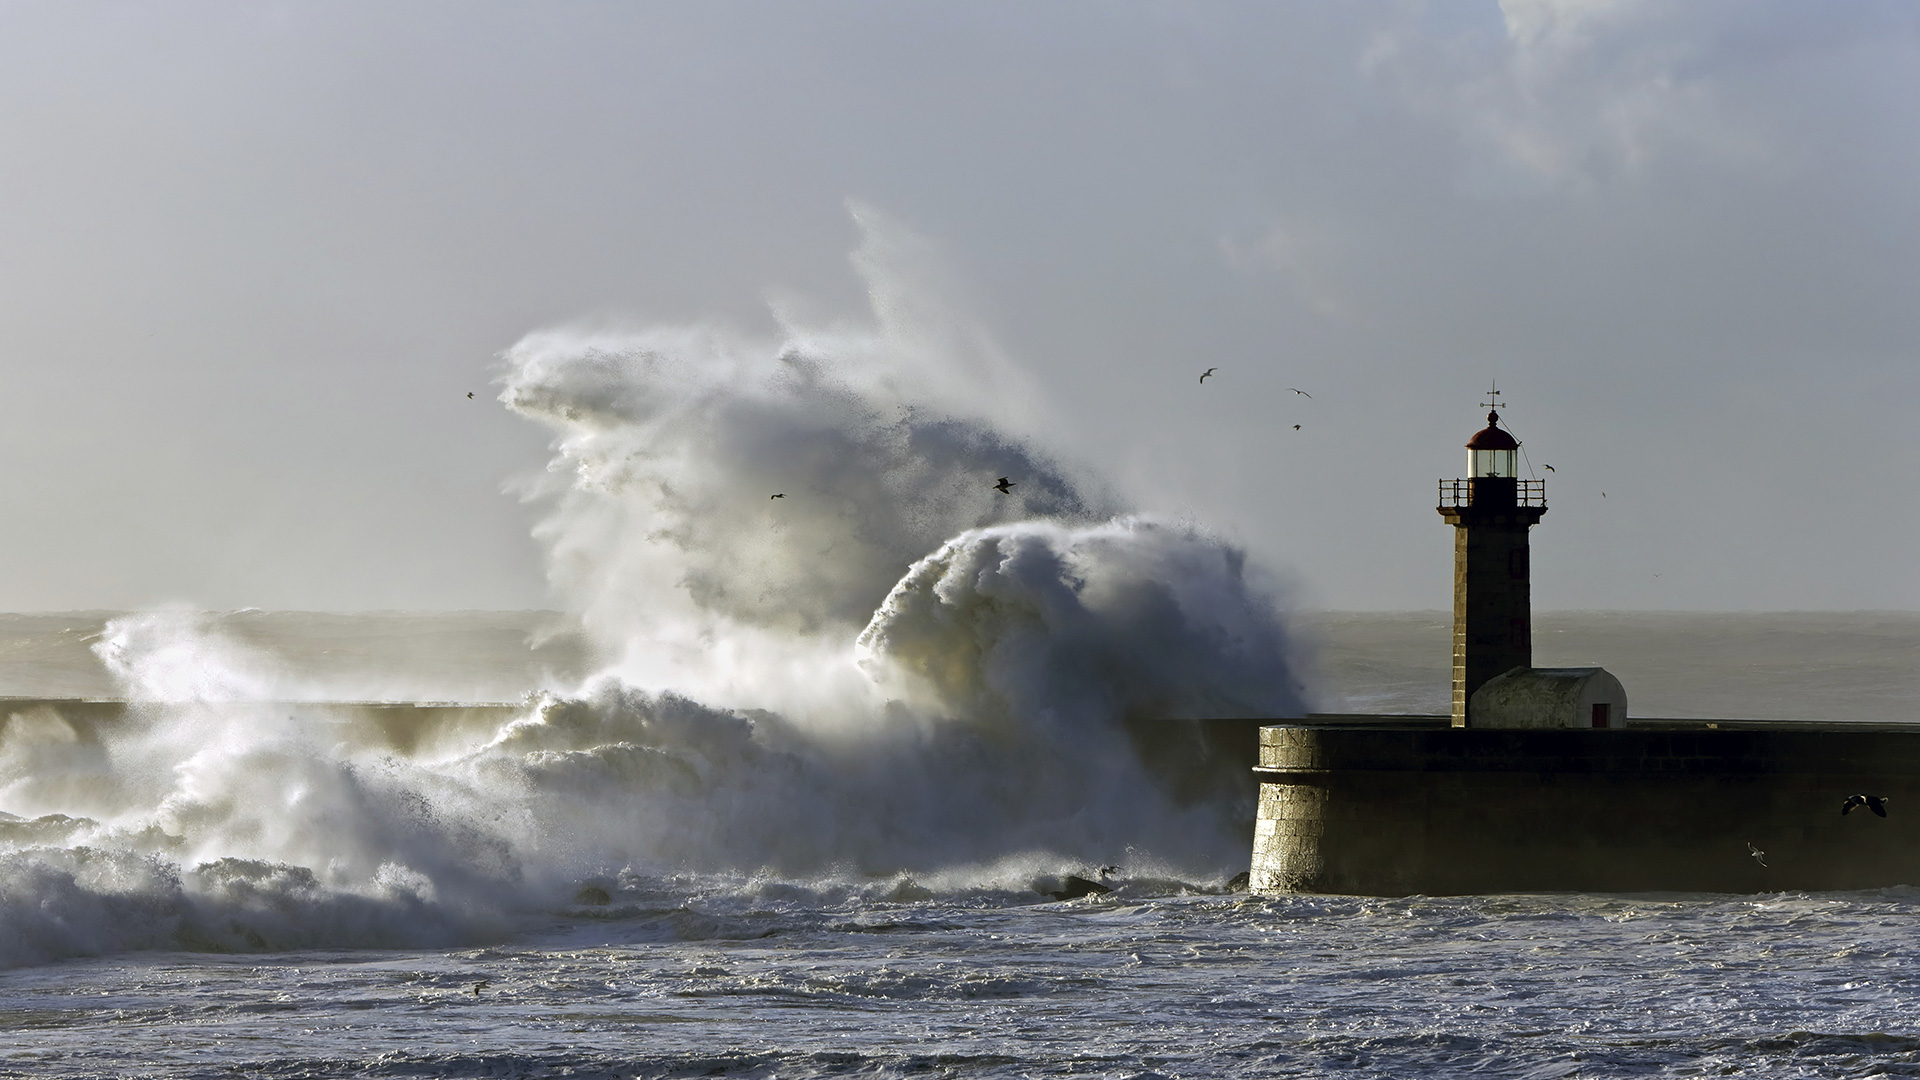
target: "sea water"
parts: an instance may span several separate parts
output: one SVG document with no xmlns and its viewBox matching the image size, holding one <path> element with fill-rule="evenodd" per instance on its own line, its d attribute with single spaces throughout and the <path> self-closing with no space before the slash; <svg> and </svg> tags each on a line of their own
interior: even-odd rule
<svg viewBox="0 0 1920 1080">
<path fill-rule="evenodd" d="M 177 610 L 0 617 L 0 752 L 0 1072 L 56 1076 L 1036 1076 L 1860 1074 L 1917 1071 L 1914 894 L 1730 896 L 1250 897 L 1230 888 L 1249 860 L 1252 778 L 1239 770 L 1204 784 L 1164 782 L 1159 720 L 1301 716 L 1309 711 L 1443 712 L 1449 647 L 1446 617 L 1326 615 L 1291 610 L 1289 576 L 1200 522 L 1137 513 L 1112 481 L 1053 456 L 1031 389 L 990 342 L 922 303 L 866 254 L 874 325 L 782 326 L 773 339 L 710 326 L 535 333 L 504 354 L 500 403 L 553 436 L 546 467 L 520 480 L 558 614 L 344 615 Z M 1628 685 L 1632 715 L 1914 720 L 1920 617 L 1909 615 L 1652 616 L 1542 615 L 1536 662 L 1607 665 Z M 371 709 L 360 702 L 490 702 L 487 709 Z M 43 697 L 113 697 L 125 710 L 48 707 Z"/>
<path fill-rule="evenodd" d="M 785 872 L 758 864 L 676 871 L 611 863 L 540 888 L 485 878 L 469 885 L 420 861 L 386 890 L 287 880 L 293 865 L 217 867 L 121 836 L 132 865 L 113 862 L 110 837 L 14 834 L 0 869 L 0 1072 L 52 1076 L 1314 1076 L 1920 1075 L 1920 891 L 1743 896 L 1547 895 L 1448 898 L 1254 897 L 1225 891 L 1229 863 L 1202 874 L 1163 853 L 1118 851 L 1105 893 L 1057 902 L 1034 887 L 1098 867 L 1041 848 L 957 866 L 927 859 L 919 871 L 831 864 Z M 1900 720 L 1919 704 L 1920 617 L 1905 615 L 1607 615 L 1543 615 L 1540 652 L 1559 662 L 1608 662 L 1660 714 Z M 308 690 L 380 687 L 441 700 L 486 687 L 495 701 L 592 668 L 591 652 L 547 614 L 327 616 L 246 611 L 186 620 L 205 660 L 214 639 Z M 1297 616 L 1316 705 L 1424 712 L 1444 705 L 1429 676 L 1445 669 L 1448 626 L 1443 614 Z M 0 642 L 13 692 L 36 696 L 114 688 L 96 647 L 122 616 L 83 614 L 0 618 Z M 499 904 L 458 891 L 500 889 Z"/>
</svg>

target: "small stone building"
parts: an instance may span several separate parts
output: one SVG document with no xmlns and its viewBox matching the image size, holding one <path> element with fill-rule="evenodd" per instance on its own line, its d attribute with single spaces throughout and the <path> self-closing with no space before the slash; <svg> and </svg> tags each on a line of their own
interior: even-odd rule
<svg viewBox="0 0 1920 1080">
<path fill-rule="evenodd" d="M 1486 682 L 1471 697 L 1469 726 L 1476 728 L 1509 729 L 1619 728 L 1626 727 L 1627 697 L 1621 681 L 1601 667 L 1573 668 L 1515 668 Z"/>
</svg>

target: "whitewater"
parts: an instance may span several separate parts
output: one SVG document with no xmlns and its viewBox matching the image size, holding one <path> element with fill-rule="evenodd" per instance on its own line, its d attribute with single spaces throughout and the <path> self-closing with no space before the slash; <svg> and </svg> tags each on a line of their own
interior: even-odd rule
<svg viewBox="0 0 1920 1080">
<path fill-rule="evenodd" d="M 552 434 L 551 460 L 515 486 L 535 514 L 557 613 L 354 616 L 181 610 L 0 617 L 5 722 L 0 741 L 0 1072 L 52 1076 L 833 1076 L 1616 1075 L 1920 1073 L 1913 892 L 1745 897 L 1255 898 L 1232 890 L 1247 861 L 1253 780 L 1240 772 L 1197 790 L 1169 783 L 1148 732 L 1173 721 L 1302 715 L 1309 708 L 1431 711 L 1444 693 L 1444 618 L 1309 615 L 1289 610 L 1287 580 L 1200 524 L 1136 513 L 1111 482 L 1047 449 L 1045 408 L 994 344 L 905 285 L 897 242 L 873 224 L 858 257 L 874 308 L 864 321 L 756 335 L 708 325 L 568 328 L 533 333 L 502 356 L 499 402 Z M 1826 719 L 1912 719 L 1920 619 L 1865 616 L 1541 619 L 1540 661 L 1575 661 L 1610 629 L 1629 645 L 1614 670 L 1653 672 L 1635 709 L 1684 716 L 1813 709 Z M 124 699 L 124 713 L 67 712 L 26 698 Z M 410 714 L 353 704 L 410 699 L 490 704 Z"/>
<path fill-rule="evenodd" d="M 211 642 L 297 703 L 249 769 L 220 770 L 261 834 L 242 837 L 232 821 L 199 861 L 167 839 L 51 814 L 0 822 L 0 933 L 10 968 L 0 972 L 0 1073 L 50 1076 L 1317 1076 L 1908 1075 L 1919 1071 L 1916 891 L 1728 896 L 1252 897 L 1225 891 L 1224 868 L 1183 876 L 1122 850 L 1111 893 L 1058 902 L 1036 890 L 1051 876 L 1097 869 L 1073 854 L 1030 852 L 932 870 L 618 865 L 527 853 L 508 842 L 526 820 L 451 819 L 498 860 L 447 873 L 418 854 L 449 843 L 452 803 L 425 804 L 422 780 L 379 799 L 364 793 L 452 763 L 497 739 L 502 726 L 451 719 L 441 730 L 383 731 L 329 701 L 374 687 L 398 696 L 472 699 L 536 681 L 582 682 L 602 666 L 594 645 L 555 614 L 230 614 L 0 616 L 0 676 L 31 695 L 101 695 L 117 686 L 97 645 Z M 1920 617 L 1899 614 L 1651 615 L 1584 613 L 1540 617 L 1543 659 L 1615 656 L 1663 715 L 1790 717 L 1849 701 L 1837 719 L 1888 721 L 1920 705 Z M 1443 705 L 1449 622 L 1444 614 L 1292 614 L 1293 633 L 1311 648 L 1310 686 L 1326 704 L 1419 712 Z M 12 713 L 4 752 L 36 746 L 43 792 L 56 780 L 83 794 L 106 749 Z M 296 862 L 277 803 L 307 807 L 332 852 L 388 840 L 356 880 L 350 863 Z M 321 801 L 313 772 L 358 791 L 359 820 Z M 16 764 L 2 806 L 23 807 Z M 300 781 L 274 754 L 307 754 Z M 607 794 L 578 786 L 584 816 Z M 1656 679 L 1679 659 L 1689 678 Z M 212 743 L 207 719 L 190 745 Z"/>
</svg>

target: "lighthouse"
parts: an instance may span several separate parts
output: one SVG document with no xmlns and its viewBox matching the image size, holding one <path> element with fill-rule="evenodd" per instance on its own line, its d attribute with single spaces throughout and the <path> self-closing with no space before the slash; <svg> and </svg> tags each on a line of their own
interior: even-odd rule
<svg viewBox="0 0 1920 1080">
<path fill-rule="evenodd" d="M 1471 727 L 1473 695 L 1492 680 L 1512 670 L 1531 668 L 1530 570 L 1529 531 L 1546 513 L 1544 480 L 1520 479 L 1516 461 L 1521 444 L 1500 425 L 1498 390 L 1489 390 L 1487 426 L 1467 440 L 1467 478 L 1440 481 L 1438 513 L 1455 529 L 1451 702 L 1452 726 Z"/>
<path fill-rule="evenodd" d="M 1920 806 L 1920 731 L 1913 726 L 1797 721 L 1636 717 L 1629 723 L 1625 687 L 1603 667 L 1532 667 L 1529 531 L 1546 513 L 1544 482 L 1518 476 L 1519 441 L 1502 425 L 1497 395 L 1490 391 L 1486 427 L 1467 440 L 1467 476 L 1440 482 L 1439 514 L 1455 529 L 1452 697 L 1450 714 L 1312 714 L 1261 725 L 1257 749 L 1259 789 L 1248 881 L 1253 892 L 1394 895 L 1558 891 L 1760 891 L 1854 889 L 1920 884 L 1920 818 L 1846 814 L 1862 791 Z"/>
</svg>

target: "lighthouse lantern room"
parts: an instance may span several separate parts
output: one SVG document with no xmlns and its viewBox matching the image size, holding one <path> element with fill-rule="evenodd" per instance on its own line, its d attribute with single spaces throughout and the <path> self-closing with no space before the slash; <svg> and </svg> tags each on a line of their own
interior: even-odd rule
<svg viewBox="0 0 1920 1080">
<path fill-rule="evenodd" d="M 1487 416 L 1488 427 L 1477 433 L 1467 442 L 1469 478 L 1476 479 L 1488 477 L 1515 479 L 1518 475 L 1516 461 L 1519 444 L 1507 431 L 1500 429 L 1498 412 L 1490 410 Z"/>
</svg>

